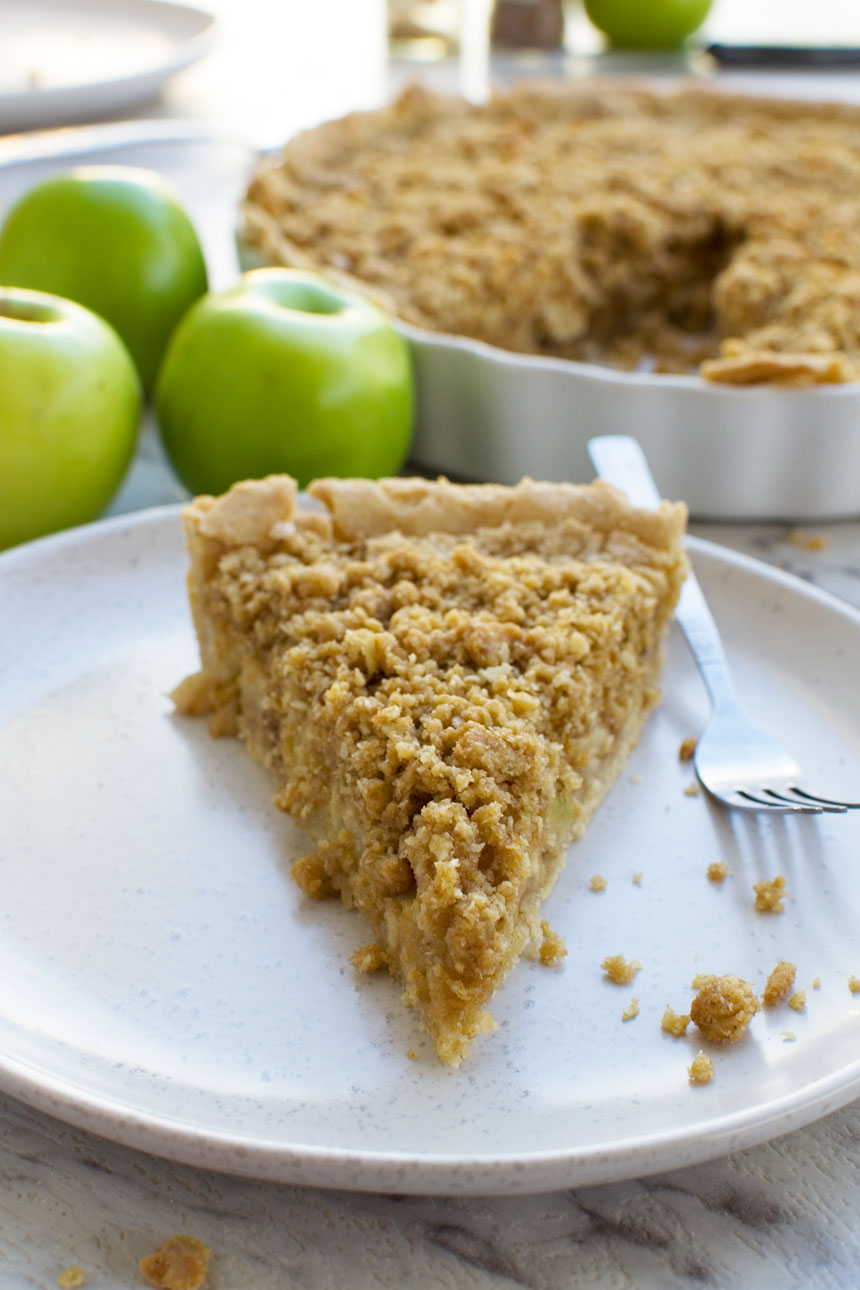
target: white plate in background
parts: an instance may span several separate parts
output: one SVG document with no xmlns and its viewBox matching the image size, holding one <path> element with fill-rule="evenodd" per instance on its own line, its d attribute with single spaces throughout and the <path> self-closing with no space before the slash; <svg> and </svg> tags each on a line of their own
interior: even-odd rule
<svg viewBox="0 0 860 1290">
<path fill-rule="evenodd" d="M 176 507 L 108 521 L 13 550 L 0 557 L 0 765 L 0 1088 L 64 1120 L 151 1153 L 250 1176 L 334 1187 L 413 1193 L 528 1192 L 633 1177 L 700 1161 L 774 1137 L 835 1109 L 860 1093 L 860 999 L 849 992 L 847 976 L 858 973 L 860 814 L 794 819 L 735 817 L 685 791 L 693 774 L 677 757 L 680 740 L 700 729 L 707 709 L 701 682 L 679 636 L 670 638 L 662 704 L 546 904 L 546 917 L 567 942 L 568 956 L 557 970 L 524 959 L 492 1003 L 499 1028 L 457 1072 L 441 1067 L 389 977 L 358 978 L 348 956 L 368 938 L 362 920 L 336 903 L 307 903 L 289 877 L 289 863 L 305 846 L 294 826 L 271 805 L 269 780 L 236 740 L 210 740 L 204 722 L 174 718 L 166 692 L 198 661 L 184 594 L 185 557 Z M 798 753 L 812 789 L 856 799 L 860 768 L 859 613 L 811 587 L 717 546 L 694 542 L 690 547 L 752 714 Z M 690 1089 L 686 1069 L 701 1044 L 695 1033 L 675 1041 L 659 1031 L 663 1008 L 686 1009 L 695 972 L 736 972 L 760 987 L 778 959 L 795 961 L 808 1008 L 761 1013 L 743 1043 L 714 1053 L 714 1083 Z M 754 913 L 752 883 L 778 873 L 785 875 L 789 896 L 782 916 Z M 631 987 L 613 987 L 600 972 L 602 957 L 618 952 L 642 961 Z M 706 865 L 723 858 L 731 874 L 721 886 L 707 882 Z M 635 994 L 640 1015 L 625 1024 L 620 1015 Z M 607 889 L 595 895 L 587 880 L 599 871 Z"/>
<path fill-rule="evenodd" d="M 213 15 L 199 7 L 160 0 L 0 0 L 0 132 L 85 121 L 119 112 L 157 95 L 171 77 L 198 59 L 207 51 L 215 22 Z"/>
</svg>

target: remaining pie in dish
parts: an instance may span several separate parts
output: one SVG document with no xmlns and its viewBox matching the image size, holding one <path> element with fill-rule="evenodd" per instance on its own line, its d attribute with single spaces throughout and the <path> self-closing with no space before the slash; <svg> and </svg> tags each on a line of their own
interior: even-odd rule
<svg viewBox="0 0 860 1290">
<path fill-rule="evenodd" d="M 375 940 L 355 957 L 364 969 L 384 965 L 400 980 L 443 1062 L 458 1064 L 474 1037 L 493 1026 L 485 1006 L 521 954 L 542 939 L 540 906 L 560 870 L 566 845 L 579 835 L 636 741 L 644 718 L 656 701 L 663 635 L 684 575 L 684 505 L 664 502 L 657 511 L 636 510 L 611 486 L 524 482 L 513 488 L 410 479 L 318 481 L 308 489 L 314 501 L 299 506 L 292 478 L 277 476 L 236 485 L 221 498 L 199 497 L 184 512 L 191 559 L 189 590 L 203 670 L 179 685 L 174 697 L 180 712 L 209 715 L 213 734 L 238 734 L 274 777 L 277 804 L 306 828 L 314 848 L 293 867 L 300 888 L 315 898 L 337 893 L 365 916 Z"/>
<path fill-rule="evenodd" d="M 243 205 L 240 237 L 252 259 L 315 269 L 363 288 L 401 319 L 418 327 L 482 340 L 507 350 L 630 367 L 653 362 L 659 371 L 699 371 L 709 380 L 749 384 L 835 382 L 860 379 L 860 107 L 733 95 L 689 86 L 659 93 L 616 83 L 517 87 L 478 106 L 412 89 L 386 109 L 355 114 L 304 133 L 258 165 Z"/>
</svg>

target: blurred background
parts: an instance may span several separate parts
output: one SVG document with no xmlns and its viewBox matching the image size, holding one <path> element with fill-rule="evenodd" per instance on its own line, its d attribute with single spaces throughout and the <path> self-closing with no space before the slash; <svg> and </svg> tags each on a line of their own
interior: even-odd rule
<svg viewBox="0 0 860 1290">
<path fill-rule="evenodd" d="M 275 146 L 297 129 L 354 107 L 378 103 L 407 80 L 420 79 L 479 98 L 491 81 L 544 72 L 571 77 L 642 70 L 669 75 L 685 72 L 737 81 L 750 73 L 775 75 L 802 91 L 810 73 L 826 77 L 833 94 L 855 96 L 859 68 L 842 62 L 829 67 L 816 57 L 803 66 L 724 67 L 701 55 L 709 45 L 860 48 L 860 2 L 847 0 L 713 0 L 704 23 L 683 49 L 645 54 L 613 50 L 587 16 L 583 0 L 379 0 L 209 0 L 195 22 L 194 6 L 160 4 L 151 0 L 0 0 L 0 131 L 123 115 L 193 117 L 257 147 Z M 692 0 L 627 0 L 627 9 L 682 8 Z"/>
</svg>

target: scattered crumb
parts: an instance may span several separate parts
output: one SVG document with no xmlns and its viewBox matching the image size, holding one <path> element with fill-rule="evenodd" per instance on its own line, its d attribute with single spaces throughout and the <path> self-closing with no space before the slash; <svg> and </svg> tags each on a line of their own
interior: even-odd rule
<svg viewBox="0 0 860 1290">
<path fill-rule="evenodd" d="M 698 992 L 691 1004 L 690 1011 L 691 1019 L 707 1040 L 720 1043 L 734 1043 L 740 1039 L 759 1008 L 759 1004 L 751 985 L 740 977 L 729 975 L 697 975 L 691 984 Z"/>
<path fill-rule="evenodd" d="M 781 1002 L 787 995 L 794 983 L 797 969 L 793 963 L 786 961 L 780 961 L 770 973 L 761 997 L 765 1007 L 772 1007 Z"/>
<path fill-rule="evenodd" d="M 57 1287 L 61 1290 L 77 1290 L 85 1285 L 86 1277 L 83 1269 L 77 1265 L 66 1267 L 57 1278 Z"/>
<path fill-rule="evenodd" d="M 794 528 L 788 533 L 788 541 L 810 552 L 826 550 L 829 546 L 829 538 L 825 534 L 818 532 L 807 532 L 802 529 Z"/>
<path fill-rule="evenodd" d="M 639 1012 L 639 1000 L 634 996 L 629 1004 L 622 1013 L 622 1021 L 628 1021 L 638 1016 Z"/>
<path fill-rule="evenodd" d="M 589 879 L 589 885 L 592 891 L 597 892 L 605 890 L 607 886 L 607 881 L 602 875 L 596 874 Z"/>
<path fill-rule="evenodd" d="M 791 1031 L 785 1030 L 781 1032 L 782 1038 L 784 1042 L 795 1042 L 797 1038 L 796 1034 Z"/>
<path fill-rule="evenodd" d="M 417 1061 L 417 1052 L 412 1048 L 407 1049 L 407 1056 L 409 1060 L 413 1061 Z"/>
<path fill-rule="evenodd" d="M 551 965 L 557 964 L 567 953 L 565 940 L 552 929 L 547 921 L 543 920 L 540 924 L 543 938 L 539 948 L 539 957 L 542 964 Z"/>
<path fill-rule="evenodd" d="M 860 993 L 860 978 L 854 975 L 850 975 L 848 978 L 848 986 L 852 994 L 856 994 Z"/>
<path fill-rule="evenodd" d="M 682 741 L 679 747 L 678 754 L 679 761 L 686 762 L 691 761 L 694 756 L 697 744 L 697 739 L 691 736 L 687 736 Z"/>
<path fill-rule="evenodd" d="M 712 1058 L 701 1050 L 688 1068 L 689 1084 L 694 1085 L 703 1085 L 709 1083 L 714 1077 L 714 1067 Z"/>
<path fill-rule="evenodd" d="M 174 1234 L 152 1253 L 140 1260 L 139 1269 L 145 1281 L 156 1290 L 197 1290 L 203 1283 L 208 1270 L 209 1250 L 201 1241 L 192 1236 L 184 1234 Z"/>
<path fill-rule="evenodd" d="M 752 885 L 755 892 L 755 911 L 765 913 L 782 913 L 784 909 L 783 903 L 785 895 L 785 878 L 781 875 L 777 875 L 773 880 L 767 881 L 763 880 Z"/>
<path fill-rule="evenodd" d="M 697 797 L 700 793 L 700 787 L 697 781 L 693 781 L 683 789 L 684 795 L 691 797 Z"/>
<path fill-rule="evenodd" d="M 641 963 L 637 960 L 627 961 L 622 954 L 606 956 L 601 965 L 611 981 L 616 984 L 630 984 L 641 968 Z"/>
<path fill-rule="evenodd" d="M 661 1021 L 661 1030 L 677 1038 L 681 1037 L 685 1034 L 691 1019 L 689 1014 L 677 1014 L 667 1005 Z"/>
<path fill-rule="evenodd" d="M 804 990 L 798 990 L 788 1001 L 788 1006 L 795 1011 L 799 1012 L 804 1010 L 806 1006 L 806 994 Z"/>
<path fill-rule="evenodd" d="M 821 981 L 820 977 L 815 977 L 812 982 L 812 988 L 818 990 L 821 986 Z"/>
<path fill-rule="evenodd" d="M 724 862 L 711 862 L 707 868 L 707 876 L 708 880 L 715 883 L 722 883 L 728 875 L 729 871 L 727 864 Z"/>
<path fill-rule="evenodd" d="M 350 960 L 359 971 L 365 973 L 371 973 L 382 969 L 386 964 L 385 953 L 381 946 L 376 943 L 371 943 L 358 949 L 351 955 Z"/>
<path fill-rule="evenodd" d="M 636 773 L 631 776 L 631 784 L 638 785 L 642 783 L 642 774 Z"/>
<path fill-rule="evenodd" d="M 632 876 L 632 881 L 634 885 L 642 885 L 643 875 L 641 871 L 635 871 Z"/>
</svg>

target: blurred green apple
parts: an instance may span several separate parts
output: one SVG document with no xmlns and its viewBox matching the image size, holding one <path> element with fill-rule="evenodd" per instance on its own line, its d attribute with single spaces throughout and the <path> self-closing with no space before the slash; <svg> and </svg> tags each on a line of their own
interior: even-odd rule
<svg viewBox="0 0 860 1290">
<path fill-rule="evenodd" d="M 0 283 L 42 290 L 77 301 L 108 321 L 120 335 L 134 359 L 146 390 L 151 390 L 170 335 L 187 308 L 207 290 L 207 274 L 197 234 L 171 185 L 156 173 L 127 166 L 91 166 L 53 177 L 35 186 L 13 206 L 0 232 Z"/>
<path fill-rule="evenodd" d="M 0 288 L 0 549 L 96 518 L 117 490 L 134 451 L 140 412 L 140 386 L 132 359 L 112 328 L 90 311 L 67 300 L 39 292 L 15 288 Z"/>
<path fill-rule="evenodd" d="M 702 25 L 711 7 L 712 0 L 585 0 L 585 10 L 592 23 L 607 35 L 613 46 L 640 49 L 669 49 L 678 47 Z"/>
<path fill-rule="evenodd" d="M 180 479 L 195 493 L 221 493 L 237 480 L 280 472 L 290 473 L 303 485 L 320 475 L 377 476 L 396 473 L 405 460 L 410 438 L 414 400 L 410 348 L 377 305 L 310 272 L 271 268 L 248 271 L 233 288 L 206 296 L 193 306 L 174 334 L 156 387 L 156 409 L 165 449 Z"/>
</svg>

